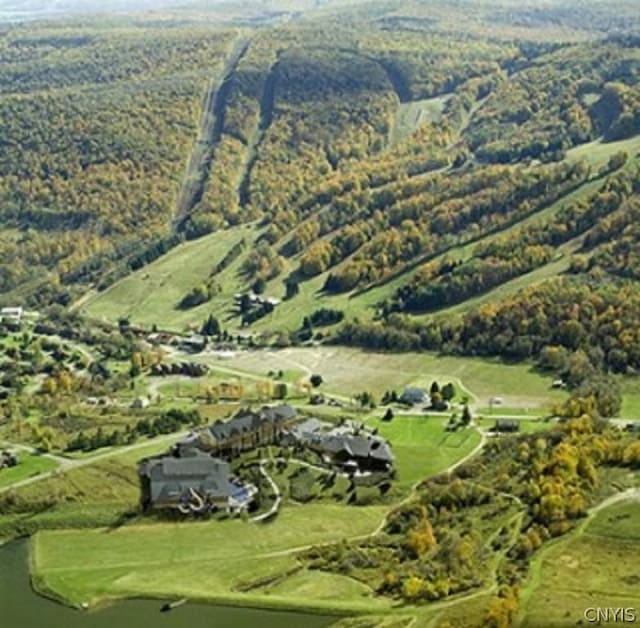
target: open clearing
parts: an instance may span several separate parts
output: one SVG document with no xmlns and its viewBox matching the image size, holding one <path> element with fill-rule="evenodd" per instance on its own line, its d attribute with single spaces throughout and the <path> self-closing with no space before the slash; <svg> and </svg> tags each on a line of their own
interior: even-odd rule
<svg viewBox="0 0 640 628">
<path fill-rule="evenodd" d="M 127 317 L 132 323 L 150 326 L 157 324 L 161 327 L 182 329 L 193 323 L 200 325 L 209 313 L 213 312 L 223 320 L 230 305 L 229 295 L 238 289 L 238 260 L 216 276 L 216 282 L 220 284 L 227 296 L 223 299 L 215 299 L 198 307 L 183 310 L 176 308 L 180 301 L 192 288 L 205 282 L 228 251 L 245 237 L 248 244 L 256 237 L 255 229 L 250 225 L 224 230 L 196 240 L 185 242 L 152 263 L 132 273 L 112 286 L 88 300 L 82 308 L 83 313 L 96 319 L 114 321 Z"/>
<path fill-rule="evenodd" d="M 53 470 L 58 466 L 56 462 L 50 458 L 36 454 L 26 454 L 18 451 L 19 464 L 16 467 L 0 470 L 0 488 L 5 487 L 34 476 Z"/>
<path fill-rule="evenodd" d="M 577 161 L 583 159 L 593 166 L 600 166 L 606 163 L 610 157 L 618 152 L 626 152 L 632 159 L 640 149 L 640 136 L 637 135 L 629 139 L 606 143 L 598 140 L 579 145 L 567 151 L 566 159 L 570 161 Z"/>
<path fill-rule="evenodd" d="M 380 397 L 386 390 L 396 389 L 399 393 L 405 386 L 414 385 L 428 388 L 435 379 L 441 384 L 452 380 L 458 389 L 458 399 L 464 395 L 469 396 L 472 402 L 484 407 L 488 406 L 490 398 L 500 396 L 505 407 L 543 410 L 566 397 L 566 393 L 551 389 L 552 378 L 536 373 L 529 364 L 508 365 L 497 361 L 436 355 L 431 353 L 376 353 L 342 347 L 327 346 L 308 348 L 294 348 L 277 351 L 264 351 L 242 352 L 224 361 L 224 365 L 263 375 L 275 369 L 296 368 L 308 374 L 315 373 L 321 374 L 325 382 L 319 390 L 350 397 L 366 390 Z"/>
<path fill-rule="evenodd" d="M 640 580 L 640 501 L 628 501 L 615 504 L 598 512 L 585 528 L 551 545 L 534 558 L 529 582 L 523 592 L 522 621 L 523 628 L 537 628 L 544 625 L 550 628 L 561 628 L 584 621 L 583 614 L 586 608 L 594 607 L 609 608 L 629 607 L 637 609 L 640 598 L 639 592 Z M 615 625 L 611 622 L 598 625 Z"/>
<path fill-rule="evenodd" d="M 427 99 L 412 101 L 400 104 L 396 112 L 390 136 L 389 144 L 393 146 L 407 137 L 416 129 L 421 125 L 427 122 L 437 122 L 441 119 L 443 109 L 449 97 L 446 96 Z"/>
<path fill-rule="evenodd" d="M 425 478 L 440 473 L 471 452 L 480 443 L 480 436 L 477 430 L 467 429 L 456 432 L 445 432 L 446 419 L 399 415 L 390 422 L 385 422 L 379 419 L 371 419 L 367 422 L 369 426 L 377 428 L 382 436 L 391 443 L 396 462 L 399 486 L 406 488 Z"/>
<path fill-rule="evenodd" d="M 32 541 L 32 558 L 35 580 L 39 588 L 53 591 L 75 605 L 87 601 L 94 604 L 101 600 L 135 596 L 178 597 L 254 605 L 324 608 L 341 606 L 340 600 L 323 598 L 333 585 L 326 581 L 318 599 L 301 599 L 294 594 L 278 591 L 278 595 L 252 590 L 265 582 L 296 569 L 298 565 L 294 554 L 299 548 L 373 533 L 382 521 L 386 506 L 352 507 L 326 504 L 285 508 L 273 523 L 252 524 L 229 520 L 183 525 L 171 523 L 104 529 L 39 532 Z M 354 606 L 353 599 L 345 603 L 345 610 Z M 371 606 L 374 600 L 368 599 L 362 606 Z"/>
<path fill-rule="evenodd" d="M 630 420 L 640 420 L 640 378 L 636 377 L 635 378 L 627 377 L 621 379 L 621 385 L 623 396 L 623 401 L 619 417 Z"/>
</svg>

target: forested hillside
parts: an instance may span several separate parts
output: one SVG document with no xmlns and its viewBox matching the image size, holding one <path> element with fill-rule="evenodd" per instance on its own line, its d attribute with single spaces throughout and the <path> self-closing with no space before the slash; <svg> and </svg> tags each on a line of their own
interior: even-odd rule
<svg viewBox="0 0 640 628">
<path fill-rule="evenodd" d="M 0 41 L 0 109 L 3 121 L 0 157 L 0 290 L 2 302 L 41 306 L 79 302 L 90 316 L 181 329 L 197 327 L 212 313 L 231 329 L 246 327 L 284 344 L 320 337 L 385 349 L 427 348 L 451 352 L 539 359 L 550 347 L 587 352 L 595 365 L 621 372 L 640 365 L 633 347 L 638 320 L 633 306 L 639 273 L 637 220 L 640 136 L 640 21 L 634 2 L 554 3 L 526 8 L 510 0 L 479 1 L 298 6 L 250 23 L 227 21 L 223 30 L 205 9 L 125 21 L 35 23 L 4 28 Z M 237 307 L 233 294 L 251 291 L 276 299 L 277 307 Z M 149 299 L 160 288 L 172 297 Z"/>
<path fill-rule="evenodd" d="M 197 125 L 205 86 L 219 71 L 235 34 L 190 28 L 76 28 L 59 25 L 39 28 L 21 27 L 4 32 L 0 45 L 0 116 L 3 120 L 0 157 L 0 213 L 2 225 L 0 255 L 0 291 L 7 292 L 23 286 L 41 302 L 55 298 L 60 284 L 83 278 L 91 267 L 100 268 L 138 248 L 140 243 L 165 235 Z"/>
</svg>

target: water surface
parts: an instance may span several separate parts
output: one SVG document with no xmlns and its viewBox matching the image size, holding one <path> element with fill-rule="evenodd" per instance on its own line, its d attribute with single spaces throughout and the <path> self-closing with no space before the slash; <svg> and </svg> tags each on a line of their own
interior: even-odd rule
<svg viewBox="0 0 640 628">
<path fill-rule="evenodd" d="M 0 626 L 9 628 L 211 628 L 327 628 L 336 618 L 319 615 L 195 604 L 187 604 L 166 613 L 159 612 L 163 602 L 151 600 L 133 600 L 123 601 L 97 611 L 87 612 L 74 610 L 37 595 L 30 586 L 28 570 L 28 541 L 22 540 L 0 546 Z"/>
</svg>

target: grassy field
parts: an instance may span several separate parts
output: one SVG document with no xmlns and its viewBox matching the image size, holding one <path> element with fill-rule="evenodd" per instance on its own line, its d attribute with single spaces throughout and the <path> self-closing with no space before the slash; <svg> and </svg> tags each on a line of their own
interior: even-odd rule
<svg viewBox="0 0 640 628">
<path fill-rule="evenodd" d="M 441 118 L 442 112 L 449 97 L 444 96 L 428 99 L 418 100 L 400 104 L 396 112 L 390 135 L 389 145 L 394 145 L 406 138 L 419 126 L 426 122 L 438 122 Z"/>
<path fill-rule="evenodd" d="M 0 470 L 0 488 L 8 486 L 12 484 L 54 469 L 59 465 L 54 460 L 37 454 L 26 454 L 18 451 L 19 464 L 16 467 Z"/>
<path fill-rule="evenodd" d="M 550 628 L 559 628 L 584 622 L 583 614 L 586 608 L 593 607 L 611 608 L 626 607 L 637 608 L 640 604 L 640 595 L 638 587 L 640 580 L 640 504 L 637 500 L 618 503 L 598 512 L 584 529 L 551 545 L 533 560 L 529 582 L 522 594 L 521 625 L 525 628 L 535 628 L 544 625 Z M 615 625 L 611 622 L 597 625 Z"/>
<path fill-rule="evenodd" d="M 299 569 L 295 554 L 301 547 L 372 533 L 384 516 L 385 507 L 351 507 L 327 504 L 313 505 L 285 509 L 275 521 L 263 525 L 232 521 L 182 524 L 160 524 L 104 529 L 39 532 L 32 541 L 32 564 L 37 587 L 52 591 L 73 604 L 96 603 L 108 599 L 137 596 L 180 597 L 248 605 L 356 609 L 360 606 L 352 597 L 353 590 L 345 590 L 343 576 L 327 576 L 314 598 L 312 586 L 306 598 L 299 598 L 302 575 L 295 580 L 290 590 L 281 588 L 269 589 L 276 578 Z M 387 604 L 365 595 L 360 610 Z M 358 597 L 365 593 L 360 587 Z"/>
<path fill-rule="evenodd" d="M 480 434 L 475 430 L 469 429 L 451 433 L 444 430 L 446 419 L 398 415 L 390 422 L 384 422 L 378 418 L 367 420 L 368 425 L 375 428 L 391 443 L 396 462 L 399 486 L 405 488 L 410 487 L 422 479 L 440 473 L 471 452 L 480 443 Z"/>
<path fill-rule="evenodd" d="M 566 397 L 566 393 L 551 389 L 552 378 L 540 375 L 527 364 L 509 365 L 500 362 L 470 358 L 463 358 L 424 353 L 383 354 L 333 346 L 310 348 L 294 348 L 277 351 L 243 352 L 224 362 L 226 366 L 266 376 L 268 371 L 294 367 L 307 374 L 320 373 L 325 382 L 319 389 L 348 397 L 366 390 L 380 397 L 386 390 L 396 389 L 399 393 L 405 386 L 414 385 L 428 388 L 434 379 L 443 384 L 452 380 L 459 390 L 459 398 L 464 394 L 481 407 L 486 407 L 493 396 L 500 396 L 505 407 L 529 411 L 544 412 L 555 402 L 560 401 Z"/>
<path fill-rule="evenodd" d="M 619 417 L 630 420 L 640 420 L 640 378 L 636 377 L 625 377 L 620 380 L 623 397 L 622 405 Z"/>
<path fill-rule="evenodd" d="M 0 514 L 0 538 L 9 538 L 22 534 L 27 534 L 40 528 L 84 527 L 106 525 L 117 525 L 125 515 L 137 509 L 139 498 L 139 484 L 137 472 L 137 463 L 141 458 L 165 451 L 170 444 L 171 440 L 163 439 L 125 452 L 117 453 L 110 457 L 42 480 L 15 490 L 15 494 L 23 503 L 32 505 L 30 509 L 20 513 Z"/>
<path fill-rule="evenodd" d="M 580 145 L 567 151 L 567 160 L 572 161 L 585 160 L 592 166 L 600 166 L 605 164 L 610 158 L 610 157 L 618 152 L 625 152 L 631 157 L 635 157 L 640 150 L 640 136 L 636 136 L 629 139 L 605 143 L 599 140 Z"/>
<path fill-rule="evenodd" d="M 80 310 L 92 318 L 114 321 L 127 316 L 133 323 L 151 326 L 155 323 L 160 326 L 181 330 L 192 324 L 200 326 L 209 313 L 213 312 L 223 320 L 228 314 L 232 294 L 243 287 L 238 275 L 239 267 L 238 259 L 216 277 L 216 282 L 220 284 L 225 295 L 195 308 L 183 310 L 176 307 L 182 298 L 195 286 L 207 280 L 214 268 L 229 250 L 243 238 L 250 242 L 257 236 L 253 226 L 244 226 L 215 233 L 202 238 L 184 243 L 154 262 L 133 273 L 87 301 Z"/>
</svg>

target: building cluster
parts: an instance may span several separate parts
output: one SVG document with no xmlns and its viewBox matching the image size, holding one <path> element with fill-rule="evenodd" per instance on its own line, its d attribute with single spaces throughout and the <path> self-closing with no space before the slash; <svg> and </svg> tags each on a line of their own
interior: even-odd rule
<svg viewBox="0 0 640 628">
<path fill-rule="evenodd" d="M 293 406 L 282 405 L 272 407 L 266 406 L 257 411 L 243 410 L 226 422 L 219 421 L 193 432 L 177 444 L 169 454 L 144 460 L 140 466 L 143 506 L 148 509 L 175 509 L 184 514 L 201 514 L 215 509 L 235 513 L 249 508 L 258 493 L 256 487 L 234 476 L 228 461 L 240 454 L 263 446 L 274 445 L 303 449 L 317 454 L 319 463 L 352 474 L 389 473 L 393 467 L 393 455 L 387 442 L 363 426 L 347 422 L 337 425 L 313 419 L 301 419 Z"/>
<path fill-rule="evenodd" d="M 365 427 L 348 421 L 340 425 L 335 425 L 312 418 L 301 422 L 295 425 L 283 435 L 282 444 L 303 447 L 317 453 L 320 457 L 322 462 L 344 471 L 360 474 L 374 472 L 388 472 L 392 470 L 394 459 L 388 442 Z"/>
</svg>

